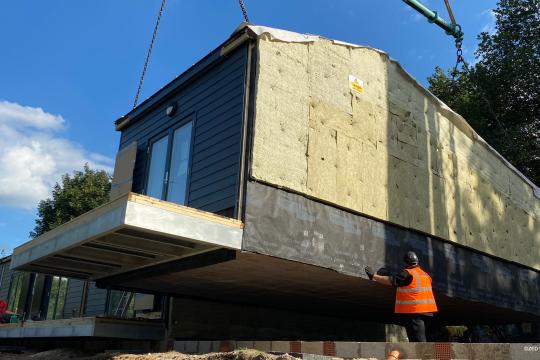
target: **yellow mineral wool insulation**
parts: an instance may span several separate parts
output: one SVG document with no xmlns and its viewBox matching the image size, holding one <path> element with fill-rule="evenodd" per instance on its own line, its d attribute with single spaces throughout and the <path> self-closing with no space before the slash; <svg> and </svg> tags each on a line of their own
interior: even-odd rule
<svg viewBox="0 0 540 360">
<path fill-rule="evenodd" d="M 256 83 L 251 178 L 288 189 L 358 212 L 432 235 L 540 270 L 540 200 L 535 194 L 539 189 L 525 178 L 479 137 L 463 119 L 421 86 L 382 51 L 342 43 L 322 38 L 256 27 L 258 58 Z"/>
<path fill-rule="evenodd" d="M 301 44 L 273 42 L 264 42 L 266 47 L 265 52 L 272 55 L 260 58 L 258 64 L 257 81 L 258 85 L 257 96 L 266 99 L 255 107 L 257 121 L 255 127 L 254 147 L 258 149 L 253 155 L 252 175 L 256 177 L 281 186 L 292 188 L 305 192 L 307 184 L 307 158 L 308 124 L 305 120 L 309 118 L 309 89 L 307 65 L 308 53 L 308 48 Z"/>
</svg>

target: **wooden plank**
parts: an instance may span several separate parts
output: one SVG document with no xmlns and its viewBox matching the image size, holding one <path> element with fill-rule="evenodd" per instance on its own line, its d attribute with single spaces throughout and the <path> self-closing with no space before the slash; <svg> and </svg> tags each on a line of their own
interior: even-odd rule
<svg viewBox="0 0 540 360">
<path fill-rule="evenodd" d="M 244 224 L 240 221 L 235 219 L 223 217 L 215 214 L 180 205 L 160 200 L 147 196 L 134 193 L 129 193 L 129 201 L 152 206 L 160 208 L 164 210 L 187 215 L 210 221 L 217 223 L 242 229 Z"/>
<path fill-rule="evenodd" d="M 137 150 L 137 142 L 133 141 L 131 144 L 119 151 L 116 157 L 114 172 L 109 198 L 111 201 L 117 198 L 127 195 L 132 190 L 133 174 Z"/>
</svg>

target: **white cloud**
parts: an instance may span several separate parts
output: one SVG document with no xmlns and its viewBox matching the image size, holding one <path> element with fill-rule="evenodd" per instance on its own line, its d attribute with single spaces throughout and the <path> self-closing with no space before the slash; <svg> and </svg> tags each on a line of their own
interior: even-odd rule
<svg viewBox="0 0 540 360">
<path fill-rule="evenodd" d="M 484 17 L 488 17 L 488 22 L 484 24 L 481 30 L 482 32 L 486 32 L 492 35 L 496 32 L 496 20 L 495 13 L 492 9 L 488 9 L 481 12 L 480 15 Z"/>
<path fill-rule="evenodd" d="M 0 101 L 0 124 L 9 125 L 15 128 L 20 128 L 29 127 L 41 129 L 49 129 L 58 130 L 64 127 L 65 121 L 61 116 L 50 114 L 45 112 L 40 108 L 35 108 L 26 106 L 22 106 L 18 104 L 5 101 Z"/>
<path fill-rule="evenodd" d="M 49 196 L 51 189 L 55 182 L 59 180 L 62 174 L 71 173 L 75 170 L 80 170 L 86 162 L 93 168 L 104 169 L 110 172 L 113 163 L 112 159 L 102 155 L 88 152 L 79 144 L 62 137 L 60 133 L 65 127 L 66 123 L 62 116 L 48 113 L 40 108 L 36 108 L 5 101 L 0 101 L 0 204 L 14 207 L 30 209 L 35 207 L 39 201 Z"/>
</svg>

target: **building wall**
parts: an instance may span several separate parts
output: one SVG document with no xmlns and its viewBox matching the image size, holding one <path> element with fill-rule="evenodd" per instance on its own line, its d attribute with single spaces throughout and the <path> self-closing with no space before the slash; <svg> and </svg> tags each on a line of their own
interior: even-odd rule
<svg viewBox="0 0 540 360">
<path fill-rule="evenodd" d="M 76 279 L 69 279 L 68 282 L 63 312 L 61 318 L 68 318 L 86 316 L 104 315 L 106 311 L 107 290 L 97 288 L 94 282 L 90 282 L 89 285 L 85 306 L 85 313 L 80 315 L 80 310 L 84 292 L 85 281 Z M 10 269 L 10 260 L 0 264 L 0 272 L 2 271 L 2 267 L 4 267 L 4 275 L 1 283 L 0 284 L 0 299 L 3 299 L 7 301 L 11 285 L 13 272 Z M 36 293 L 34 296 L 38 296 Z"/>
<path fill-rule="evenodd" d="M 0 276 L 1 280 L 0 285 L 0 299 L 7 301 L 7 300 L 9 293 L 10 286 L 11 280 L 11 275 L 12 273 L 10 269 L 10 263 L 11 262 L 7 261 L 6 262 L 0 263 Z"/>
<path fill-rule="evenodd" d="M 172 298 L 172 323 L 170 337 L 177 339 L 233 339 L 238 340 L 305 339 L 328 339 L 374 341 L 385 341 L 387 333 L 385 324 L 336 317 L 270 308 L 260 306 L 235 304 L 176 298 Z"/>
<path fill-rule="evenodd" d="M 144 194 L 148 159 L 147 152 L 149 142 L 173 127 L 191 118 L 194 118 L 194 134 L 192 148 L 192 163 L 189 184 L 189 196 L 187 202 L 189 206 L 208 211 L 216 212 L 235 207 L 237 199 L 244 89 L 247 55 L 247 46 L 241 46 L 221 60 L 217 65 L 205 71 L 189 83 L 181 87 L 154 107 L 121 131 L 120 150 L 136 140 L 138 145 L 132 191 Z M 165 109 L 175 101 L 178 106 L 178 112 L 172 117 L 167 117 Z"/>
<path fill-rule="evenodd" d="M 287 189 L 376 218 L 438 237 L 540 270 L 540 201 L 533 193 L 533 188 L 515 173 L 472 129 L 464 120 L 423 88 L 386 54 L 373 49 L 345 46 L 326 39 L 302 43 L 271 41 L 269 36 L 258 39 L 258 60 L 251 175 L 254 179 Z M 350 90 L 349 74 L 364 81 L 363 93 Z"/>
<path fill-rule="evenodd" d="M 76 279 L 69 279 L 67 288 L 66 297 L 64 305 L 63 318 L 77 317 L 81 316 L 80 311 L 81 309 L 82 299 L 84 291 L 85 281 Z"/>
<path fill-rule="evenodd" d="M 100 289 L 96 287 L 94 282 L 90 282 L 88 289 L 87 300 L 84 316 L 95 316 L 104 315 L 106 311 L 107 295 L 107 289 Z"/>
</svg>

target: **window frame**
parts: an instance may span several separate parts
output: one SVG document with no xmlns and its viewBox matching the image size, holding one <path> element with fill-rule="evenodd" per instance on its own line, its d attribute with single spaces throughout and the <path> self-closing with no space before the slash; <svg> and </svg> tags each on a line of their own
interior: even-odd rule
<svg viewBox="0 0 540 360">
<path fill-rule="evenodd" d="M 47 295 L 48 299 L 46 308 L 44 309 L 45 313 L 44 319 L 49 320 L 53 320 L 60 319 L 64 318 L 65 302 L 67 297 L 69 278 L 60 276 L 51 276 L 50 281 L 50 287 Z M 53 291 L 53 286 L 56 279 L 58 280 L 57 288 L 55 294 Z M 51 302 L 51 299 L 54 299 L 54 303 Z M 52 309 L 52 314 L 48 313 Z M 61 297 L 62 291 L 63 293 L 63 297 Z M 61 304 L 61 307 L 58 306 Z"/>
<path fill-rule="evenodd" d="M 164 138 L 167 138 L 167 150 L 165 162 L 165 172 L 163 175 L 163 187 L 161 192 L 161 196 L 159 200 L 168 201 L 168 189 L 171 166 L 172 152 L 175 131 L 191 123 L 191 129 L 189 149 L 188 160 L 188 166 L 186 180 L 185 199 L 184 203 L 178 205 L 187 205 L 189 202 L 191 171 L 192 165 L 196 123 L 196 113 L 192 113 L 184 117 L 172 126 L 154 136 L 148 140 L 146 152 L 147 158 L 144 175 L 144 188 L 143 192 L 146 196 L 148 192 L 148 182 L 150 173 L 153 145 Z"/>
</svg>

